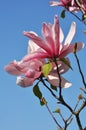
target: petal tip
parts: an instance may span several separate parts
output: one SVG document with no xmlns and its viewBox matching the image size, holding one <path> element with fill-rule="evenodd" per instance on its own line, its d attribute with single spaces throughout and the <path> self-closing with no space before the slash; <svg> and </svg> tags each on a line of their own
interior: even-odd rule
<svg viewBox="0 0 86 130">
<path fill-rule="evenodd" d="M 68 88 L 72 86 L 72 83 L 68 82 L 66 84 L 65 82 L 64 88 Z"/>
</svg>

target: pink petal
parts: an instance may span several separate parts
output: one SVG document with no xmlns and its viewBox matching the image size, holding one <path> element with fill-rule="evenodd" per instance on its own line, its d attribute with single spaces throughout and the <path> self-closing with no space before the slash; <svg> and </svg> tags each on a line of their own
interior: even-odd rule
<svg viewBox="0 0 86 130">
<path fill-rule="evenodd" d="M 60 44 L 63 42 L 64 36 L 62 29 L 60 27 Z"/>
<path fill-rule="evenodd" d="M 58 67 L 60 75 L 61 74 L 62 74 L 68 71 L 69 70 L 69 66 L 64 63 L 65 62 L 59 61 L 57 60 Z M 51 72 L 53 73 L 57 73 L 57 68 L 54 62 L 52 62 L 53 67 Z M 66 59 L 69 64 L 70 62 L 68 58 L 67 57 Z"/>
<path fill-rule="evenodd" d="M 71 7 L 73 6 L 69 7 L 69 11 L 72 12 L 78 13 L 76 12 L 80 10 L 79 9 L 78 7 Z"/>
<path fill-rule="evenodd" d="M 36 71 L 40 71 L 40 67 L 44 66 L 42 65 L 45 64 L 45 60 L 41 60 L 40 58 L 40 60 L 36 59 L 29 61 L 29 67 L 35 69 Z"/>
<path fill-rule="evenodd" d="M 31 40 L 29 40 L 28 45 L 28 53 L 33 53 L 33 52 L 38 50 L 40 47 L 37 45 Z"/>
<path fill-rule="evenodd" d="M 55 54 L 55 44 L 52 38 L 53 37 L 46 37 L 47 44 L 48 43 L 49 43 L 51 47 L 50 46 L 51 50 L 50 48 L 51 52 L 50 56 L 53 57 Z"/>
<path fill-rule="evenodd" d="M 25 75 L 25 76 L 29 78 L 33 78 L 34 80 L 40 77 L 41 73 L 41 71 L 36 71 L 32 69 L 29 69 Z"/>
<path fill-rule="evenodd" d="M 56 2 L 58 1 L 54 2 L 56 1 L 51 1 L 50 4 L 52 6 L 63 6 L 62 2 Z"/>
<path fill-rule="evenodd" d="M 59 87 L 59 79 L 57 74 L 55 73 L 51 73 L 51 75 L 48 75 L 48 79 L 49 83 L 53 85 L 54 86 Z M 67 88 L 71 86 L 72 84 L 61 76 L 61 87 L 63 88 Z"/>
<path fill-rule="evenodd" d="M 26 78 L 28 77 L 23 78 L 19 76 L 17 78 L 16 84 L 24 88 L 27 87 L 31 86 L 33 84 L 34 80 L 33 78 Z"/>
<path fill-rule="evenodd" d="M 33 59 L 36 59 L 47 58 L 51 56 L 45 52 L 41 52 L 37 51 L 39 52 L 35 52 L 31 54 L 26 55 L 22 60 L 24 62 L 26 62 Z"/>
<path fill-rule="evenodd" d="M 75 0 L 72 0 L 71 5 L 73 6 L 75 2 Z"/>
<path fill-rule="evenodd" d="M 74 48 L 74 44 L 70 44 L 68 48 L 64 50 L 61 51 L 61 55 L 58 57 L 60 58 L 64 57 L 68 54 L 72 52 L 73 52 Z M 83 48 L 84 48 L 84 44 L 82 43 L 77 43 L 77 50 L 75 51 L 78 51 Z"/>
<path fill-rule="evenodd" d="M 51 51 L 51 55 L 52 54 L 55 52 L 54 49 L 54 41 L 52 35 L 52 29 L 48 23 L 48 25 L 45 23 L 43 23 L 42 33 L 46 42 L 47 42 L 48 46 Z"/>
<path fill-rule="evenodd" d="M 46 42 L 41 38 L 38 36 L 33 32 L 24 32 L 23 34 L 28 37 L 40 47 L 46 51 L 47 53 L 51 54 L 51 52 L 49 44 L 46 43 L 48 42 Z"/>
<path fill-rule="evenodd" d="M 10 74 L 17 76 L 21 74 L 22 73 L 14 63 L 14 61 L 10 63 L 4 67 L 5 71 L 6 71 Z"/>
<path fill-rule="evenodd" d="M 69 45 L 73 38 L 75 34 L 76 30 L 76 25 L 74 21 L 71 26 L 70 30 L 65 41 L 64 45 Z"/>
<path fill-rule="evenodd" d="M 54 45 L 55 55 L 58 55 L 59 54 L 60 46 L 60 31 L 58 17 L 56 15 L 54 18 L 53 33 L 53 35 L 52 33 L 54 41 Z"/>
<path fill-rule="evenodd" d="M 42 26 L 42 33 L 44 37 L 44 38 L 48 36 L 52 36 L 51 27 L 44 22 Z"/>
<path fill-rule="evenodd" d="M 27 72 L 25 74 L 26 77 L 30 78 L 34 78 L 35 72 L 35 70 L 31 68 L 29 68 Z"/>
<path fill-rule="evenodd" d="M 59 69 L 59 73 L 62 74 L 68 71 L 69 69 L 68 65 L 67 65 L 63 62 L 59 61 L 58 64 Z M 71 63 L 70 62 L 68 58 L 67 59 L 66 57 L 67 62 Z"/>
</svg>

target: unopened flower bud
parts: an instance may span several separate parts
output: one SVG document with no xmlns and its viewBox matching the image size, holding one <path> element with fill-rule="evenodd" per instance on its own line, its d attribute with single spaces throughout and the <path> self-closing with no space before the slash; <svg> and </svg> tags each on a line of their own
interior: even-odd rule
<svg viewBox="0 0 86 130">
<path fill-rule="evenodd" d="M 59 108 L 55 110 L 56 113 L 60 113 L 61 112 Z"/>
<path fill-rule="evenodd" d="M 82 94 L 81 93 L 78 97 L 78 100 L 82 100 L 83 98 Z"/>
<path fill-rule="evenodd" d="M 86 14 L 85 12 L 82 16 L 82 19 L 85 20 L 86 18 Z"/>
<path fill-rule="evenodd" d="M 75 55 L 77 48 L 77 43 L 75 43 L 73 51 Z"/>
<path fill-rule="evenodd" d="M 44 97 L 41 99 L 41 103 L 43 104 L 47 104 L 47 103 Z"/>
</svg>

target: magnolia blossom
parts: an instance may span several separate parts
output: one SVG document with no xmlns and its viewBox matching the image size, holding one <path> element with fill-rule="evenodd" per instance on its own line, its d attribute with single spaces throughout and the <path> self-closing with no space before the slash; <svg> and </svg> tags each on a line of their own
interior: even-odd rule
<svg viewBox="0 0 86 130">
<path fill-rule="evenodd" d="M 72 0 L 59 0 L 57 1 L 51 1 L 50 4 L 52 6 L 61 6 L 68 10 L 68 11 L 72 12 L 83 11 L 81 12 L 85 14 L 86 12 L 86 0 L 74 0 L 76 1 Z"/>
<path fill-rule="evenodd" d="M 10 63 L 6 66 L 5 65 L 5 70 L 9 73 L 13 75 L 18 76 L 17 79 L 16 83 L 21 86 L 24 87 L 31 86 L 35 80 L 36 79 L 40 77 L 41 73 L 40 69 L 42 65 L 42 62 L 40 61 L 35 59 L 35 60 L 25 63 L 23 63 L 16 61 L 16 60 Z"/>
<path fill-rule="evenodd" d="M 36 79 L 40 77 L 41 75 L 41 68 L 44 62 L 43 60 L 33 59 L 35 60 L 31 60 L 26 63 L 27 62 L 22 62 L 22 59 L 21 61 L 17 61 L 15 60 L 7 65 L 5 66 L 5 70 L 10 74 L 17 76 L 18 76 L 17 79 L 16 83 L 21 86 L 24 87 L 31 86 L 35 80 Z M 29 41 L 29 46 L 28 50 L 30 54 L 31 53 L 39 48 L 36 44 L 32 44 L 32 41 Z"/>
<path fill-rule="evenodd" d="M 74 48 L 74 44 L 70 44 L 70 43 L 72 39 L 75 34 L 76 26 L 75 22 L 72 23 L 70 30 L 66 39 L 64 42 L 64 44 L 62 44 L 64 37 L 62 30 L 59 25 L 59 22 L 57 17 L 56 15 L 54 19 L 54 23 L 53 25 L 49 23 L 50 24 L 43 23 L 42 33 L 44 38 L 39 37 L 36 33 L 32 32 L 24 32 L 24 35 L 30 38 L 32 40 L 29 40 L 28 54 L 20 61 L 18 61 L 14 60 L 14 61 L 5 66 L 5 70 L 9 73 L 13 75 L 18 76 L 17 79 L 16 83 L 21 86 L 23 87 L 27 87 L 32 85 L 36 79 L 40 78 L 40 76 L 44 76 L 42 72 L 42 68 L 43 66 L 46 62 L 46 58 L 48 58 L 53 61 L 52 64 L 53 67 L 51 71 L 47 77 L 48 81 L 53 85 L 59 87 L 59 77 L 56 70 L 57 66 L 55 64 L 53 60 L 55 58 L 57 61 L 59 70 L 59 74 L 62 74 L 68 71 L 69 67 L 64 63 L 60 61 L 61 60 L 59 59 L 64 57 L 71 52 L 73 52 Z M 71 83 L 70 83 L 61 76 L 61 87 L 67 87 L 71 86 Z M 81 49 L 83 46 L 83 44 L 81 43 L 77 43 L 77 51 Z M 68 62 L 70 61 L 67 58 Z"/>
<path fill-rule="evenodd" d="M 69 11 L 75 12 L 79 9 L 75 2 L 73 1 L 75 0 L 61 0 L 57 1 L 51 1 L 50 4 L 52 6 L 62 6 L 68 10 Z"/>
<path fill-rule="evenodd" d="M 86 0 L 82 0 L 78 1 L 79 6 L 82 8 L 84 14 L 85 12 L 86 14 Z"/>
<path fill-rule="evenodd" d="M 74 48 L 74 44 L 70 44 L 75 34 L 76 29 L 76 25 L 75 22 L 72 23 L 70 29 L 70 30 L 64 42 L 64 44 L 62 43 L 64 38 L 64 37 L 61 27 L 60 29 L 59 21 L 57 16 L 55 16 L 54 19 L 54 24 L 48 23 L 50 24 L 44 23 L 43 22 L 42 32 L 43 38 L 39 37 L 36 33 L 32 32 L 24 32 L 24 35 L 31 39 L 32 41 L 40 47 L 38 50 L 33 52 L 34 53 L 28 54 L 23 58 L 23 62 L 26 62 L 32 59 L 49 58 L 51 59 L 56 58 L 62 58 L 69 54 L 69 53 L 73 52 Z M 82 47 L 83 49 L 83 43 L 77 42 L 77 51 L 81 49 Z"/>
<path fill-rule="evenodd" d="M 27 62 L 19 61 L 14 60 L 14 61 L 5 66 L 5 69 L 9 74 L 17 76 L 17 82 L 16 80 L 17 85 L 18 85 L 25 88 L 25 87 L 29 87 L 29 86 L 33 85 L 34 81 L 39 78 L 41 77 L 39 76 L 44 76 L 42 72 L 42 68 L 44 64 L 46 64 L 45 60 L 39 59 L 41 60 L 35 59 L 31 60 Z M 59 87 L 59 80 L 58 75 L 56 69 L 57 68 L 54 62 L 52 62 L 52 69 L 48 76 L 46 77 L 49 82 L 53 85 L 57 87 Z M 57 60 L 59 71 L 60 74 L 62 74 L 68 71 L 69 69 L 69 68 L 66 64 L 62 62 Z M 40 49 L 34 42 L 30 40 L 29 42 L 28 51 L 29 55 L 30 55 L 35 51 L 39 50 Z M 62 87 L 66 88 L 71 86 L 71 83 L 65 79 L 61 76 L 61 87 Z M 66 60 L 69 62 L 69 61 L 67 58 Z"/>
</svg>

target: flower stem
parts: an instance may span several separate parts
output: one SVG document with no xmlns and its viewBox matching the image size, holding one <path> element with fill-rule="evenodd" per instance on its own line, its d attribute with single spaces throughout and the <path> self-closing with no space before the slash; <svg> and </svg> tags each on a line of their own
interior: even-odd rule
<svg viewBox="0 0 86 130">
<path fill-rule="evenodd" d="M 76 53 L 74 53 L 77 63 L 80 74 L 82 78 L 82 81 L 84 85 L 84 86 L 86 90 L 86 84 L 84 76 L 82 72 L 79 60 Z"/>
<path fill-rule="evenodd" d="M 54 98 L 58 100 L 58 98 L 50 88 L 46 85 L 45 81 L 41 78 L 41 80 L 43 84 L 50 92 L 53 96 Z"/>
<path fill-rule="evenodd" d="M 74 13 L 73 12 L 69 12 L 81 22 L 85 25 L 86 25 L 86 21 L 84 21 Z"/>
<path fill-rule="evenodd" d="M 58 64 L 56 59 L 55 57 L 54 61 L 56 65 L 57 69 L 57 73 L 59 78 L 59 98 L 62 98 L 62 92 L 61 81 L 61 77 L 59 71 Z"/>
</svg>

